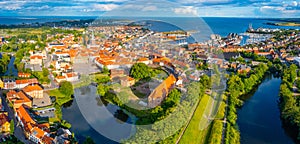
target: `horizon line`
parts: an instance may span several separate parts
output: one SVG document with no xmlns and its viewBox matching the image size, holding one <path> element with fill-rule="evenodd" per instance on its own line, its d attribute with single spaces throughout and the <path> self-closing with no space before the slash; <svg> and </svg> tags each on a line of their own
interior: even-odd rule
<svg viewBox="0 0 300 144">
<path fill-rule="evenodd" d="M 1 17 L 122 17 L 126 18 L 131 17 L 143 17 L 141 18 L 148 17 L 153 18 L 157 17 L 164 18 L 247 18 L 264 19 L 266 18 L 271 19 L 300 19 L 300 17 L 264 17 L 244 16 L 246 17 L 242 16 L 102 16 L 88 15 L 84 16 L 80 15 L 16 15 L 12 16 L 6 15 L 2 15 Z"/>
</svg>

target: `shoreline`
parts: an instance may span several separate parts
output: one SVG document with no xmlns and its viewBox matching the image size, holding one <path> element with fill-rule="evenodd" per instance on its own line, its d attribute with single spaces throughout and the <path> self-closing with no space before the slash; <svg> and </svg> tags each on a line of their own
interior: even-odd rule
<svg viewBox="0 0 300 144">
<path fill-rule="evenodd" d="M 280 26 L 285 26 L 296 27 L 300 27 L 300 23 L 298 22 L 278 22 L 272 23 L 274 22 L 270 22 L 266 23 L 267 25 Z"/>
</svg>

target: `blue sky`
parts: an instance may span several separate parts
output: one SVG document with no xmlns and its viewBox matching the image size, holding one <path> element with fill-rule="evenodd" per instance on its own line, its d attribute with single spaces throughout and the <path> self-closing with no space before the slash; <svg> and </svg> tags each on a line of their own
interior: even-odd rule
<svg viewBox="0 0 300 144">
<path fill-rule="evenodd" d="M 157 16 L 193 16 L 216 17 L 300 17 L 300 0 L 226 0 L 166 0 L 169 2 L 165 2 L 148 0 L 140 1 L 142 0 L 71 0 L 67 1 L 61 0 L 5 0 L 0 2 L 0 16 L 95 16 L 108 15 L 114 13 L 114 14 L 150 16 L 152 15 Z"/>
</svg>

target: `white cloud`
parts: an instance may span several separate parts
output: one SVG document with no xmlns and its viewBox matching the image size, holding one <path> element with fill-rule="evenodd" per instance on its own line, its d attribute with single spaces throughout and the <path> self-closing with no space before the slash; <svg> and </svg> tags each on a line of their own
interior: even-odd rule
<svg viewBox="0 0 300 144">
<path fill-rule="evenodd" d="M 227 3 L 233 1 L 231 0 L 177 0 L 177 2 L 182 3 Z"/>
<path fill-rule="evenodd" d="M 156 11 L 158 8 L 155 6 L 147 6 L 143 8 L 142 7 L 142 11 Z"/>
<path fill-rule="evenodd" d="M 283 2 L 283 6 L 264 6 L 260 8 L 260 12 L 262 12 L 264 14 L 275 16 L 273 15 L 275 14 L 280 17 L 286 17 L 293 16 L 297 15 L 300 11 L 295 9 L 290 9 L 290 6 L 288 6 L 284 3 Z"/>
<path fill-rule="evenodd" d="M 22 9 L 22 6 L 27 2 L 25 1 L 1 1 L 0 4 L 0 9 L 9 10 L 17 10 Z"/>
<path fill-rule="evenodd" d="M 129 0 L 75 0 L 75 2 L 116 2 L 114 3 L 121 2 L 125 2 Z"/>
<path fill-rule="evenodd" d="M 294 6 L 298 6 L 298 5 L 297 1 L 293 1 L 292 4 Z"/>
<path fill-rule="evenodd" d="M 195 7 L 191 6 L 182 6 L 184 7 L 175 8 L 173 9 L 174 13 L 182 15 L 189 15 L 198 16 L 198 11 Z"/>
<path fill-rule="evenodd" d="M 119 7 L 119 5 L 115 4 L 95 4 L 94 7 L 96 10 L 101 11 L 110 11 L 114 9 Z"/>
</svg>

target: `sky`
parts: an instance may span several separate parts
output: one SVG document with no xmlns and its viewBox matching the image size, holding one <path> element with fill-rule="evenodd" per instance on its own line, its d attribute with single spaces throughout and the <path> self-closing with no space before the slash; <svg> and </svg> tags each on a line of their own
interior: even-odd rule
<svg viewBox="0 0 300 144">
<path fill-rule="evenodd" d="M 0 16 L 91 16 L 114 15 L 156 16 L 189 16 L 212 17 L 246 17 L 291 18 L 300 17 L 300 0 L 169 0 L 163 1 L 159 0 L 67 0 L 69 1 L 61 0 L 0 0 Z"/>
</svg>

